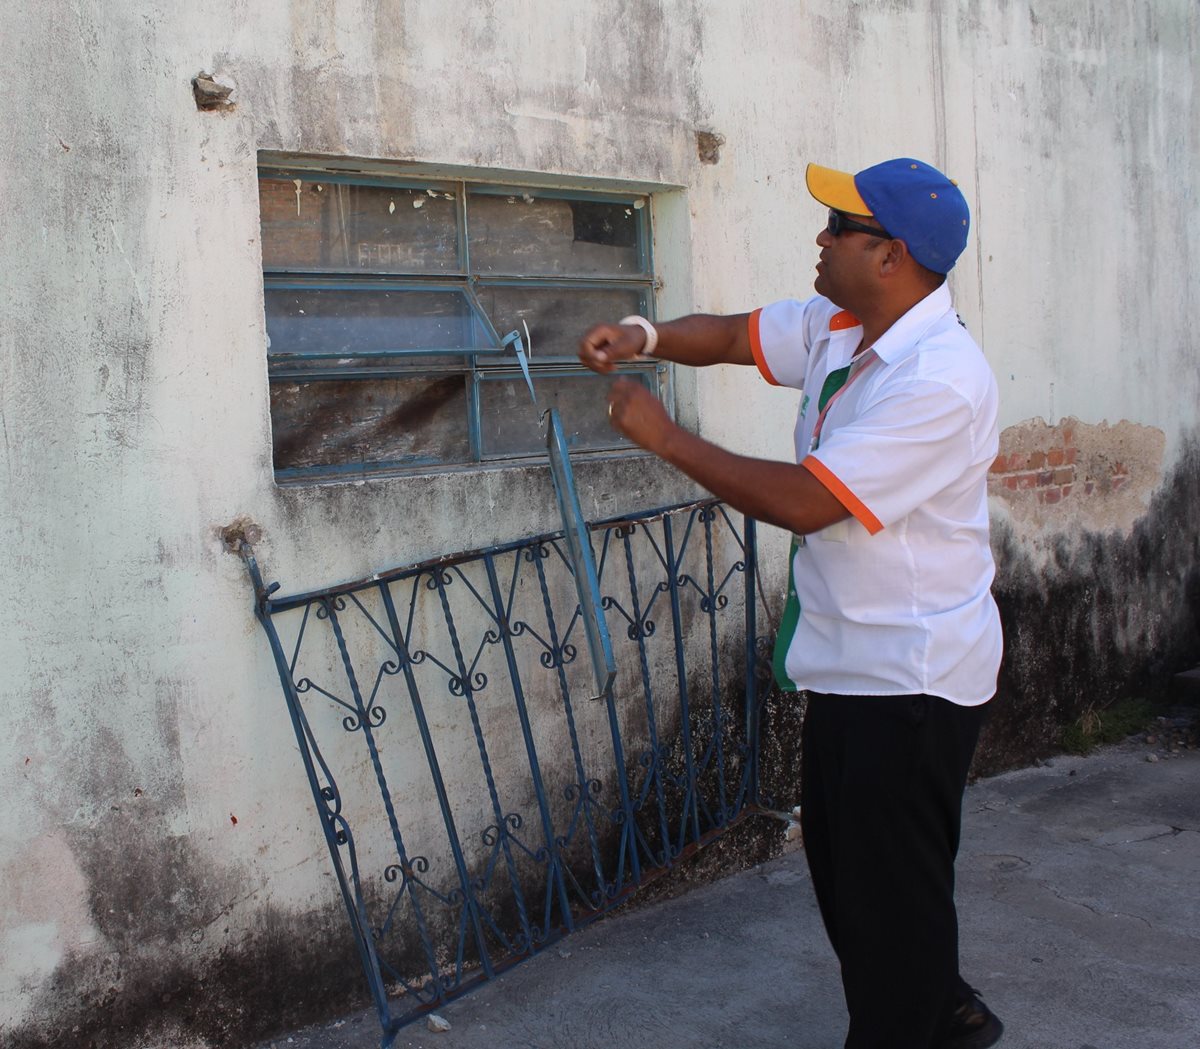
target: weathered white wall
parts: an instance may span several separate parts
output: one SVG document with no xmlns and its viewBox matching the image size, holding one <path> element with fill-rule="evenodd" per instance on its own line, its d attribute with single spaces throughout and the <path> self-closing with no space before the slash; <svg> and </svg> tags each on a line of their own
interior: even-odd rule
<svg viewBox="0 0 1200 1049">
<path fill-rule="evenodd" d="M 855 169 L 896 154 L 925 156 L 956 176 L 973 206 L 976 237 L 952 280 L 961 311 L 1001 378 L 1004 423 L 1127 420 L 1151 431 L 1138 504 L 1143 506 L 1195 443 L 1200 384 L 1195 335 L 1200 123 L 1194 89 L 1200 18 L 1192 0 L 1091 3 L 946 0 L 732 4 L 715 0 L 442 3 L 435 0 L 76 4 L 4 4 L 5 60 L 0 66 L 0 268 L 0 413 L 4 442 L 1 582 L 11 604 L 0 634 L 0 761 L 10 815 L 0 827 L 0 1031 L 30 1038 L 71 1014 L 49 988 L 57 981 L 99 997 L 148 966 L 184 972 L 232 943 L 266 913 L 301 914 L 331 899 L 326 858 L 280 709 L 278 686 L 240 562 L 223 550 L 215 529 L 246 513 L 265 530 L 259 553 L 270 575 L 294 590 L 553 527 L 553 497 L 544 469 L 282 489 L 272 484 L 255 171 L 260 148 L 683 186 L 658 211 L 663 312 L 744 310 L 777 297 L 808 293 L 822 212 L 802 186 L 807 160 Z M 787 457 L 794 398 L 738 373 L 682 381 L 682 416 L 737 450 Z M 693 489 L 642 461 L 579 470 L 589 516 L 670 502 Z M 197 112 L 189 80 L 203 69 L 237 82 L 232 113 Z M 725 136 L 719 164 L 699 163 L 696 130 Z M 1084 526 L 1111 527 L 1103 502 L 1083 513 Z"/>
<path fill-rule="evenodd" d="M 809 160 L 856 169 L 897 154 L 928 158 L 958 180 L 973 209 L 973 237 L 952 278 L 958 309 L 991 358 L 1001 384 L 1002 426 L 1040 415 L 1052 423 L 1072 414 L 1088 421 L 1127 419 L 1164 430 L 1172 458 L 1184 433 L 1195 427 L 1200 375 L 1189 319 L 1196 316 L 1199 295 L 1191 266 L 1200 233 L 1195 167 L 1200 138 L 1194 57 L 1200 47 L 1200 20 L 1192 3 L 934 2 L 786 4 L 712 5 L 704 21 L 699 61 L 701 117 L 728 137 L 721 165 L 701 169 L 691 194 L 696 223 L 697 295 L 715 308 L 733 309 L 807 288 L 823 213 L 804 191 L 803 170 Z"/>
</svg>

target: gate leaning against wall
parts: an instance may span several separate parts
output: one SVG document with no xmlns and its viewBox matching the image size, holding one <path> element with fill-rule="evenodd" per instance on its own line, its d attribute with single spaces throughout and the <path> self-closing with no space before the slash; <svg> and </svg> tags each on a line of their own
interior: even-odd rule
<svg viewBox="0 0 1200 1049">
<path fill-rule="evenodd" d="M 382 572 L 363 580 L 279 598 L 279 584 L 265 585 L 249 543 L 240 548 L 256 591 L 256 613 L 269 639 L 295 736 L 387 1047 L 404 1024 L 604 914 L 646 882 L 724 831 L 758 804 L 758 724 L 764 687 L 755 606 L 756 525 L 712 499 L 583 526 L 565 453 L 554 463 L 565 528 L 558 532 Z"/>
</svg>

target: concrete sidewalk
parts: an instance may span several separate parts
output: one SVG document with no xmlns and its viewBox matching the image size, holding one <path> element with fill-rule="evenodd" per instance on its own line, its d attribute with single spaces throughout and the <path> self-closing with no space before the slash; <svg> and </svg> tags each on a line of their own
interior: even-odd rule
<svg viewBox="0 0 1200 1049">
<path fill-rule="evenodd" d="M 1005 1049 L 1196 1049 L 1200 1044 L 1200 751 L 1190 750 L 1148 761 L 1155 748 L 1129 741 L 1086 758 L 1068 757 L 980 782 L 968 789 L 958 876 L 963 970 L 1006 1024 Z M 396 1049 L 730 1049 L 838 1049 L 844 1039 L 845 1019 L 834 959 L 825 941 L 802 854 L 798 851 L 677 898 L 613 917 L 585 930 L 439 1011 L 452 1029 L 434 1034 L 420 1021 L 400 1031 Z M 372 1012 L 265 1042 L 280 1049 L 366 1049 L 379 1045 L 379 1027 Z"/>
</svg>

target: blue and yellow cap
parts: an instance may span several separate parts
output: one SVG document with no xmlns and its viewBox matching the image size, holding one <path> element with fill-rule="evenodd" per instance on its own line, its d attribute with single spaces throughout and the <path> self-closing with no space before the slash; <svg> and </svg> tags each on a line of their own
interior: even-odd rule
<svg viewBox="0 0 1200 1049">
<path fill-rule="evenodd" d="M 944 274 L 950 270 L 965 247 L 969 230 L 969 208 L 955 182 L 928 164 L 909 158 L 896 158 L 866 169 L 854 175 L 813 164 L 807 165 L 806 182 L 811 195 L 825 206 L 850 214 L 874 217 L 892 236 L 905 242 L 911 255 L 926 268 Z"/>
</svg>

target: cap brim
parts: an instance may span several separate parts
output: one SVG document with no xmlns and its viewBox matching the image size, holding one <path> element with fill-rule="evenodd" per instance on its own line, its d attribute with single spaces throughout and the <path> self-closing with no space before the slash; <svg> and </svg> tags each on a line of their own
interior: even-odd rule
<svg viewBox="0 0 1200 1049">
<path fill-rule="evenodd" d="M 874 214 L 857 191 L 853 175 L 810 163 L 806 171 L 806 182 L 810 193 L 818 201 L 828 207 L 851 214 L 870 216 Z"/>
</svg>

